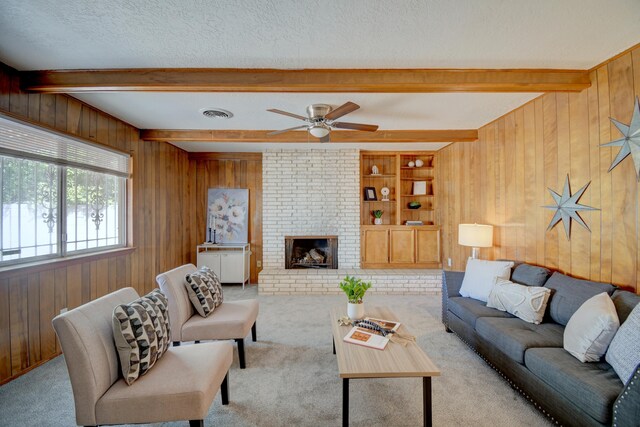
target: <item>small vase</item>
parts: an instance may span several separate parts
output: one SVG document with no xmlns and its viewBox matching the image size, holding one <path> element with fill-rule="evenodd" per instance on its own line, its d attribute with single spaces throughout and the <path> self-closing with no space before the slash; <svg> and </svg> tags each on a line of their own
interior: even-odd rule
<svg viewBox="0 0 640 427">
<path fill-rule="evenodd" d="M 364 312 L 364 304 L 362 303 L 348 303 L 347 311 L 348 317 L 352 320 L 359 320 L 363 318 L 364 318 L 365 313 Z"/>
<path fill-rule="evenodd" d="M 374 224 L 377 225 L 381 225 L 382 223 L 382 218 L 374 218 Z"/>
</svg>

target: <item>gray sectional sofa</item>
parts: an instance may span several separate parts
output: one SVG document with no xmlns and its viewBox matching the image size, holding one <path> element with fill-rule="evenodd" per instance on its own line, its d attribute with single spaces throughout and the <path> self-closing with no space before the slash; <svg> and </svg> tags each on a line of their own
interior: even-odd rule
<svg viewBox="0 0 640 427">
<path fill-rule="evenodd" d="M 448 332 L 454 332 L 541 410 L 560 424 L 571 426 L 640 426 L 640 365 L 636 370 L 630 382 L 625 386 L 610 365 L 604 361 L 593 363 L 582 363 L 563 349 L 563 330 L 571 315 L 589 298 L 599 293 L 606 292 L 611 296 L 622 324 L 632 310 L 640 301 L 640 296 L 630 292 L 620 290 L 609 284 L 581 280 L 527 264 L 518 264 L 512 271 L 511 281 L 530 286 L 544 286 L 552 289 L 544 321 L 538 325 L 525 322 L 507 313 L 486 306 L 484 302 L 460 296 L 459 292 L 465 272 L 445 271 L 443 275 L 443 305 L 442 320 Z M 559 324 L 551 319 L 551 311 L 554 315 Z"/>
</svg>

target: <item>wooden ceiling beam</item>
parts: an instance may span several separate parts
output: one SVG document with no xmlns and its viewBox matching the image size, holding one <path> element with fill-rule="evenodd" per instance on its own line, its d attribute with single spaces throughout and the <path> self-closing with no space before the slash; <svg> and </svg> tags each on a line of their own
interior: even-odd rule
<svg viewBox="0 0 640 427">
<path fill-rule="evenodd" d="M 182 142 L 192 141 L 197 142 L 282 142 L 286 143 L 305 142 L 318 142 L 318 139 L 311 136 L 305 131 L 293 131 L 275 135 L 268 135 L 271 130 L 175 130 L 147 129 L 141 131 L 141 138 L 148 141 Z M 448 142 L 468 142 L 477 140 L 478 132 L 474 129 L 465 129 L 461 130 L 379 130 L 375 132 L 331 130 L 331 141 L 353 143 L 363 142 L 384 143 Z"/>
<path fill-rule="evenodd" d="M 47 93 L 118 92 L 271 92 L 398 93 L 455 92 L 533 92 L 580 91 L 591 86 L 588 70 L 524 69 L 313 69 L 291 70 L 265 69 L 94 69 L 90 70 L 56 70 L 20 72 L 21 86 L 24 90 Z"/>
</svg>

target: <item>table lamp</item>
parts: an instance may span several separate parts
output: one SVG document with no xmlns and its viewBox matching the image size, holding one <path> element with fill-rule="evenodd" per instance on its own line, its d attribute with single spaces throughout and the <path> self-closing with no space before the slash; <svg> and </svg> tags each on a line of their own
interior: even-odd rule
<svg viewBox="0 0 640 427">
<path fill-rule="evenodd" d="M 472 252 L 471 256 L 474 260 L 479 258 L 479 248 L 484 247 L 491 247 L 493 243 L 493 226 L 489 225 L 475 224 L 459 224 L 459 236 L 458 243 L 463 246 L 467 246 L 472 247 Z"/>
</svg>

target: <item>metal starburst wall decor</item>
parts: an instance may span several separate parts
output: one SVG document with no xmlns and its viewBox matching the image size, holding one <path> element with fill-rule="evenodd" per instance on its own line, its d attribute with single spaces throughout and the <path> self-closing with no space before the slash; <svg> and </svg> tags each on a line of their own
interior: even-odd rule
<svg viewBox="0 0 640 427">
<path fill-rule="evenodd" d="M 569 176 L 567 174 L 562 194 L 559 194 L 549 188 L 550 193 L 554 200 L 555 205 L 543 206 L 548 209 L 554 209 L 555 213 L 548 226 L 547 231 L 551 230 L 558 222 L 562 221 L 567 239 L 570 240 L 571 224 L 572 219 L 576 221 L 585 228 L 590 231 L 589 227 L 580 216 L 578 211 L 592 210 L 597 210 L 599 209 L 577 203 L 591 182 L 583 186 L 582 188 L 572 195 L 570 188 Z"/>
<path fill-rule="evenodd" d="M 609 118 L 623 136 L 623 137 L 601 145 L 602 147 L 609 146 L 617 146 L 621 147 L 617 155 L 609 168 L 609 172 L 613 169 L 628 156 L 631 155 L 635 168 L 637 181 L 640 181 L 640 100 L 636 97 L 633 111 L 631 121 L 628 126 L 612 118 Z"/>
</svg>

